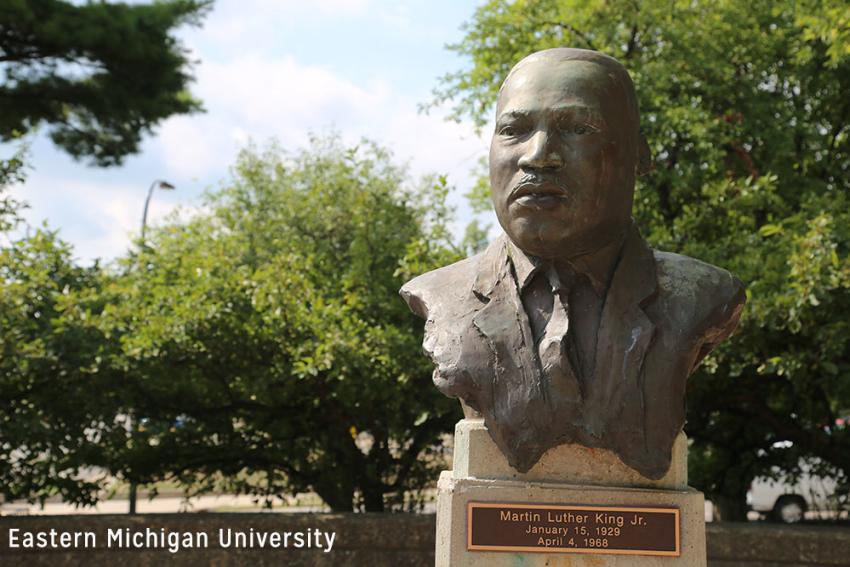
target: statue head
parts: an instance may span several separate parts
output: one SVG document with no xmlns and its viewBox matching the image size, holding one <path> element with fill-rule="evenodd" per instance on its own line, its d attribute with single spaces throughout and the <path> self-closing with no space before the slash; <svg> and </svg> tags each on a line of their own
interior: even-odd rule
<svg viewBox="0 0 850 567">
<path fill-rule="evenodd" d="M 633 84 L 626 70 L 615 59 L 594 51 L 566 48 L 556 48 L 535 53 L 521 60 L 508 74 L 499 93 L 495 126 L 489 156 L 492 197 L 499 222 L 512 241 L 525 252 L 544 258 L 573 257 L 591 252 L 622 236 L 630 223 L 636 171 L 641 144 L 638 105 Z"/>
</svg>

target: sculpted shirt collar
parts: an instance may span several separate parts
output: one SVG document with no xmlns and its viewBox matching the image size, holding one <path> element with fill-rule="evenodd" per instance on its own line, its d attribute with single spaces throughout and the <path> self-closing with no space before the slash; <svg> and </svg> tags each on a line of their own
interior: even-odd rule
<svg viewBox="0 0 850 567">
<path fill-rule="evenodd" d="M 614 240 L 596 251 L 563 261 L 556 261 L 556 267 L 562 263 L 574 272 L 585 274 L 589 279 L 596 294 L 600 297 L 604 296 L 609 284 L 615 267 L 619 258 L 623 243 L 625 239 L 624 236 Z M 520 292 L 522 292 L 540 270 L 545 268 L 550 263 L 538 257 L 527 254 L 506 237 L 506 251 L 514 268 Z"/>
</svg>

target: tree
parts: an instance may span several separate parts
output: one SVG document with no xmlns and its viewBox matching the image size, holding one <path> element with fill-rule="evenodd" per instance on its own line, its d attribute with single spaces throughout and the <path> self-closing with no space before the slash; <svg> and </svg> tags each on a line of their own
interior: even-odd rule
<svg viewBox="0 0 850 567">
<path fill-rule="evenodd" d="M 10 157 L 0 160 L 0 232 L 7 244 L 0 248 L 0 493 L 6 499 L 41 500 L 58 493 L 66 502 L 96 504 L 109 475 L 125 471 L 123 455 L 128 446 L 126 397 L 115 385 L 121 382 L 104 362 L 112 360 L 120 344 L 93 325 L 104 309 L 102 288 L 110 277 L 96 264 L 86 269 L 75 264 L 69 246 L 45 227 L 22 239 L 10 240 L 9 231 L 20 223 L 20 210 L 27 205 L 7 195 L 9 187 L 25 181 L 27 144 L 21 142 Z M 180 24 L 198 22 L 210 3 L 205 0 L 167 0 L 148 5 L 108 4 L 104 2 L 73 3 L 56 0 L 0 0 L 0 106 L 0 142 L 16 141 L 42 123 L 50 124 L 53 141 L 76 158 L 86 158 L 101 166 L 120 164 L 123 157 L 138 150 L 142 136 L 170 115 L 200 111 L 200 105 L 186 90 L 190 78 L 188 54 L 170 34 Z"/>
<path fill-rule="evenodd" d="M 20 220 L 19 212 L 26 205 L 10 196 L 8 192 L 11 186 L 22 183 L 25 179 L 26 175 L 25 157 L 29 147 L 25 145 L 20 145 L 8 159 L 0 159 L 0 234 L 5 233 L 16 226 Z"/>
<path fill-rule="evenodd" d="M 128 258 L 105 292 L 108 306 L 93 324 L 103 335 L 119 342 L 122 350 L 110 363 L 120 382 L 111 387 L 125 392 L 135 425 L 127 450 L 122 453 L 123 476 L 142 484 L 169 477 L 198 492 L 217 487 L 271 498 L 313 489 L 334 510 L 401 508 L 406 494 L 431 482 L 441 462 L 441 436 L 450 431 L 458 417 L 457 403 L 439 395 L 432 386 L 430 362 L 421 354 L 421 326 L 396 294 L 407 277 L 458 257 L 442 240 L 446 237 L 445 180 L 434 179 L 411 190 L 405 172 L 393 164 L 388 153 L 370 142 L 347 148 L 334 136 L 315 139 L 309 149 L 293 154 L 252 149 L 241 153 L 229 182 L 208 196 L 204 211 L 187 222 L 174 221 L 152 234 L 147 245 Z"/>
<path fill-rule="evenodd" d="M 3 76 L 0 86 L 0 141 L 7 141 L 31 131 L 42 123 L 49 125 L 51 139 L 76 159 L 86 158 L 98 166 L 119 165 L 127 155 L 138 152 L 141 138 L 168 116 L 197 112 L 202 105 L 188 93 L 190 55 L 171 34 L 180 25 L 198 23 L 210 4 L 209 0 L 165 0 L 143 5 L 99 2 L 75 3 L 59 0 L 0 0 L 0 66 Z"/>
<path fill-rule="evenodd" d="M 486 124 L 501 82 L 514 62 L 535 50 L 564 45 L 600 50 L 619 59 L 630 71 L 638 89 L 643 129 L 655 156 L 656 169 L 637 184 L 635 215 L 646 237 L 659 248 L 687 254 L 728 268 L 747 284 L 749 300 L 738 334 L 709 358 L 689 383 L 687 432 L 691 439 L 691 479 L 720 506 L 726 519 L 742 518 L 747 487 L 756 475 L 795 474 L 801 458 L 815 458 L 845 480 L 850 473 L 850 430 L 836 426 L 836 419 L 850 408 L 850 335 L 845 315 L 850 307 L 850 240 L 848 202 L 850 162 L 847 124 L 850 117 L 850 10 L 844 2 L 732 0 L 726 2 L 654 1 L 491 0 L 479 7 L 465 27 L 466 37 L 449 48 L 469 58 L 472 67 L 445 76 L 436 90 L 434 104 L 453 101 L 455 117 L 470 116 L 480 127 Z"/>
<path fill-rule="evenodd" d="M 97 503 L 109 469 L 110 447 L 119 447 L 127 442 L 123 425 L 115 422 L 117 402 L 113 377 L 102 363 L 109 359 L 106 352 L 109 343 L 87 320 L 98 316 L 104 305 L 98 301 L 102 277 L 98 265 L 85 268 L 75 266 L 68 246 L 51 231 L 39 229 L 30 236 L 0 248 L 0 420 L 0 495 L 7 500 L 24 499 L 35 502 L 59 493 L 66 502 L 89 505 Z"/>
</svg>

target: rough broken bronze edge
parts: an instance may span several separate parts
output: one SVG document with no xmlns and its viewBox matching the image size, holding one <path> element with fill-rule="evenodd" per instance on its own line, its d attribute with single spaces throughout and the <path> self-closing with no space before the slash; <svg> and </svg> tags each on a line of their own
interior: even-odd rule
<svg viewBox="0 0 850 567">
<path fill-rule="evenodd" d="M 681 556 L 680 533 L 680 508 L 655 508 L 637 507 L 597 506 L 580 506 L 539 504 L 515 502 L 490 503 L 474 502 L 467 502 L 467 551 L 523 552 L 528 553 L 571 553 L 594 554 L 654 556 L 677 557 Z M 508 546 L 474 545 L 472 541 L 472 511 L 476 508 L 500 508 L 502 507 L 527 508 L 549 510 L 557 510 L 637 512 L 663 513 L 672 514 L 675 519 L 675 549 L 671 551 L 638 550 L 626 549 L 572 548 L 544 548 L 525 546 Z"/>
</svg>

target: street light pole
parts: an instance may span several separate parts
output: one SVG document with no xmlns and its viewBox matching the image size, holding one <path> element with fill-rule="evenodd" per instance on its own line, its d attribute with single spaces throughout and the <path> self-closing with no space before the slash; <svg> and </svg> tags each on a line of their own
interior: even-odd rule
<svg viewBox="0 0 850 567">
<path fill-rule="evenodd" d="M 144 245 L 149 206 L 154 190 L 157 188 L 164 190 L 174 190 L 175 186 L 163 180 L 154 180 L 150 185 L 145 202 L 141 226 L 141 240 Z"/>
<path fill-rule="evenodd" d="M 175 186 L 168 182 L 160 179 L 157 179 L 152 182 L 149 188 L 145 202 L 144 207 L 141 226 L 141 237 L 142 247 L 145 243 L 146 228 L 149 206 L 154 190 L 158 188 L 164 190 L 174 190 Z M 131 480 L 130 484 L 128 497 L 129 501 L 129 515 L 136 515 L 137 494 L 138 484 L 135 480 Z M 129 421 L 128 425 L 131 435 L 134 430 L 133 420 L 132 416 L 128 416 Z"/>
</svg>

